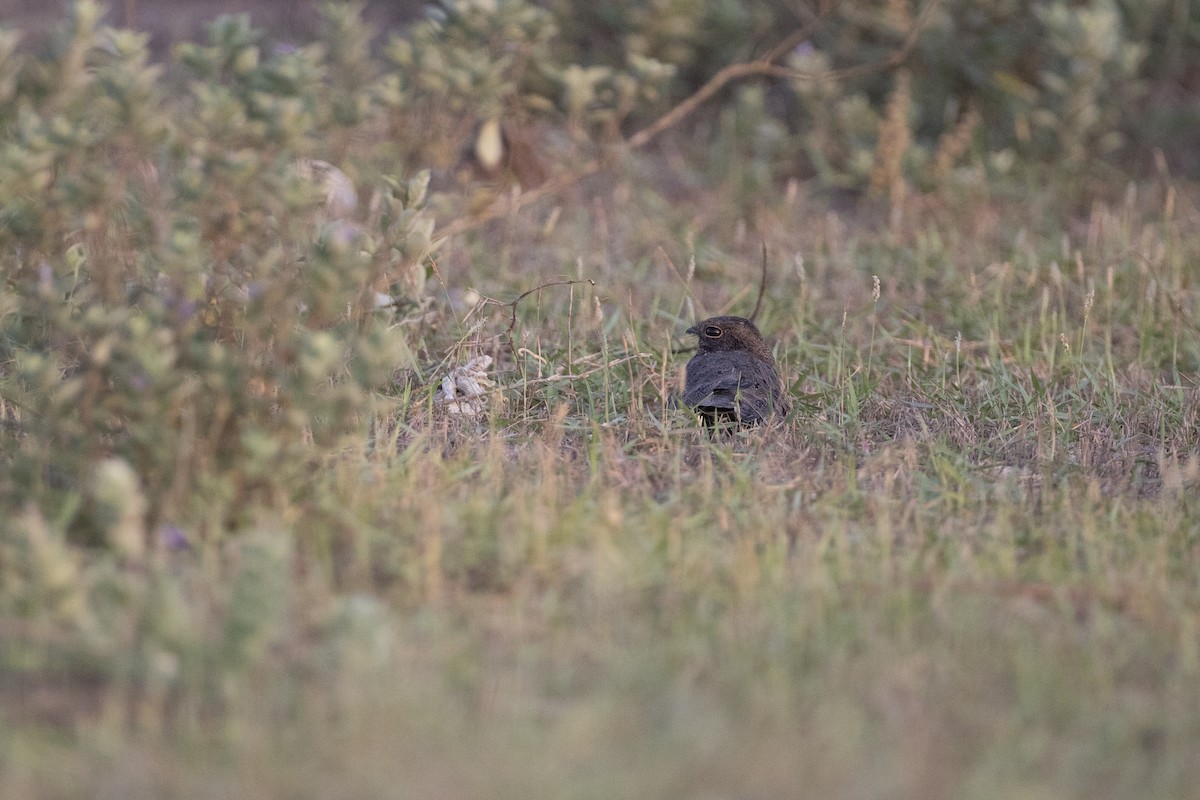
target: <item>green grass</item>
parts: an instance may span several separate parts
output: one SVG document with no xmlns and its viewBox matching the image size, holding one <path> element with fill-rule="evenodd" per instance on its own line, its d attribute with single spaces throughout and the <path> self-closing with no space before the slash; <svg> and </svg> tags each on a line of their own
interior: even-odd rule
<svg viewBox="0 0 1200 800">
<path fill-rule="evenodd" d="M 727 123 L 670 130 L 661 148 L 614 154 L 599 174 L 434 247 L 439 231 L 470 216 L 461 192 L 425 189 L 416 168 L 456 149 L 445 131 L 471 126 L 431 94 L 406 95 L 394 66 L 373 62 L 352 14 L 332 13 L 325 47 L 269 55 L 245 22 L 221 22 L 209 47 L 182 48 L 162 79 L 134 38 L 94 30 L 95 10 L 81 5 L 74 30 L 40 56 L 0 42 L 16 78 L 0 105 L 0 798 L 60 798 L 604 798 L 1180 798 L 1200 784 L 1200 329 L 1200 191 L 1166 172 L 1131 183 L 1088 175 L 990 174 L 975 151 L 935 194 L 912 193 L 901 210 L 798 182 L 776 187 L 769 150 L 752 157 Z M 681 332 L 700 316 L 751 309 L 765 241 L 771 273 L 759 322 L 790 385 L 791 417 L 759 429 L 712 435 L 670 402 L 688 355 Z M 361 191 L 357 235 L 322 218 L 319 196 L 293 166 L 299 156 L 337 160 Z M 480 354 L 494 358 L 484 413 L 455 416 L 433 398 L 447 371 Z M 567 135 L 545 137 L 552 173 L 591 160 L 594 149 Z M 366 310 L 381 285 L 401 300 L 394 313 Z M 766 115 L 730 121 L 756 131 Z"/>
<path fill-rule="evenodd" d="M 670 354 L 694 301 L 710 312 L 751 305 L 758 241 L 718 214 L 719 191 L 668 206 L 646 181 L 618 180 L 615 200 L 567 204 L 547 237 L 537 210 L 446 247 L 439 268 L 450 294 L 468 285 L 502 299 L 556 276 L 590 277 L 597 286 L 551 287 L 518 306 L 517 358 L 496 342 L 508 312 L 485 318 L 482 345 L 498 357 L 492 410 L 478 421 L 447 418 L 420 388 L 382 394 L 356 436 L 314 453 L 303 497 L 258 512 L 238 531 L 132 565 L 109 553 L 74 549 L 33 512 L 13 522 L 43 575 L 38 611 L 4 622 L 0 692 L 0 794 L 7 798 L 72 797 L 774 798 L 779 797 L 1186 797 L 1200 779 L 1200 509 L 1197 461 L 1195 211 L 1164 219 L 1152 189 L 1083 218 L 1052 214 L 1053 196 L 1018 202 L 976 195 L 914 209 L 899 233 L 884 231 L 870 216 L 827 215 L 818 197 L 765 205 L 759 223 L 774 265 L 762 324 L 790 380 L 797 410 L 785 424 L 710 438 L 664 399 L 686 356 Z M 442 345 L 469 333 L 447 310 Z M 697 252 L 696 276 L 686 287 L 687 240 Z"/>
</svg>

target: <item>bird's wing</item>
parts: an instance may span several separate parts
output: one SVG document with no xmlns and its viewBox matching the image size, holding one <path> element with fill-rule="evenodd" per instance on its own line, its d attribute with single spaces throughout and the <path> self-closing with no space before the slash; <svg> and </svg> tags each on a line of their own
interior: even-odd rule
<svg viewBox="0 0 1200 800">
<path fill-rule="evenodd" d="M 739 418 L 745 421 L 758 421 L 766 418 L 771 412 L 772 399 L 778 404 L 782 403 L 777 386 L 769 385 L 769 379 L 774 377 L 773 371 L 764 371 L 763 366 L 748 354 L 739 352 L 724 353 L 704 364 L 703 374 L 694 381 L 690 381 L 683 398 L 684 403 L 695 408 L 736 411 Z M 775 409 L 786 414 L 785 405 Z"/>
<path fill-rule="evenodd" d="M 711 359 L 704 364 L 689 364 L 689 369 L 693 371 L 683 397 L 684 404 L 695 407 L 730 408 L 734 407 L 736 393 L 740 382 L 741 372 L 729 359 Z M 701 370 L 703 374 L 697 375 Z"/>
</svg>

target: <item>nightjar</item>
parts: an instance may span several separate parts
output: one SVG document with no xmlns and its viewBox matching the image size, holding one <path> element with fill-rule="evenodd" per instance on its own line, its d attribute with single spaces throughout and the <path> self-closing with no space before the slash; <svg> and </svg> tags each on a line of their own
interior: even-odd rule
<svg viewBox="0 0 1200 800">
<path fill-rule="evenodd" d="M 685 387 L 682 402 L 697 411 L 707 423 L 731 421 L 747 424 L 758 424 L 774 414 L 785 416 L 789 409 L 771 351 L 754 323 L 745 318 L 733 316 L 719 316 L 704 320 L 689 328 L 687 333 L 696 335 L 699 340 L 698 353 L 687 363 Z"/>
</svg>

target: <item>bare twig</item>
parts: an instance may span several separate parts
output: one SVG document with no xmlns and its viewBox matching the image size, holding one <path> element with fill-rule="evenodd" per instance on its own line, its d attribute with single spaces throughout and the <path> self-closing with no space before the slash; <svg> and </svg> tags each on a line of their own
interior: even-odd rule
<svg viewBox="0 0 1200 800">
<path fill-rule="evenodd" d="M 928 23 L 934 10 L 940 5 L 941 0 L 928 0 L 913 22 L 900 46 L 887 57 L 879 61 L 838 70 L 832 70 L 827 73 L 819 73 L 811 77 L 841 80 L 857 77 L 897 66 L 902 63 L 914 47 L 921 32 Z M 809 77 L 810 73 L 787 70 L 789 74 L 784 77 Z"/>
<path fill-rule="evenodd" d="M 775 64 L 778 59 L 809 38 L 833 11 L 837 4 L 831 4 L 823 9 L 806 25 L 791 33 L 768 51 L 766 55 L 754 61 L 730 65 L 719 71 L 697 91 L 658 119 L 629 138 L 627 144 L 632 150 L 643 146 L 656 136 L 688 116 L 700 105 L 733 80 L 758 75 L 777 77 L 804 77 L 846 79 L 897 65 L 906 58 L 940 0 L 927 0 L 899 48 L 882 61 L 823 73 L 807 73 Z"/>
<path fill-rule="evenodd" d="M 544 283 L 522 293 L 514 299 L 506 302 L 485 296 L 481 296 L 478 302 L 467 314 L 459 325 L 464 324 L 480 309 L 486 306 L 497 306 L 511 309 L 510 321 L 505 331 L 509 348 L 515 359 L 518 354 L 513 344 L 512 332 L 516 324 L 517 307 L 523 299 L 546 288 L 556 286 L 568 286 L 586 283 L 594 287 L 597 283 L 592 279 L 578 279 L 576 280 L 561 280 Z M 478 335 L 485 324 L 485 320 L 481 318 L 472 323 L 455 344 L 447 349 L 446 354 L 432 372 L 436 374 L 446 369 L 470 337 Z"/>
<path fill-rule="evenodd" d="M 811 37 L 816 27 L 834 12 L 840 4 L 842 0 L 833 0 L 815 12 L 798 5 L 790 9 L 797 17 L 804 16 L 806 24 L 802 25 L 776 44 L 757 60 L 759 61 L 774 62 L 785 55 Z"/>
<path fill-rule="evenodd" d="M 592 279 L 577 279 L 546 282 L 522 293 L 512 301 L 504 302 L 487 297 L 481 297 L 480 305 L 493 305 L 511 308 L 511 318 L 505 333 L 510 335 L 516 324 L 517 307 L 523 299 L 544 289 L 555 286 L 571 286 L 585 283 L 594 287 L 597 283 Z"/>
</svg>

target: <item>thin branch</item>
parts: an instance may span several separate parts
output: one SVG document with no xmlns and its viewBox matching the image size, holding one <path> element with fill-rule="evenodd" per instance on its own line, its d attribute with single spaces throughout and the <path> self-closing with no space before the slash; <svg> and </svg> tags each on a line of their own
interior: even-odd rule
<svg viewBox="0 0 1200 800">
<path fill-rule="evenodd" d="M 721 90 L 727 84 L 736 79 L 770 73 L 765 70 L 778 68 L 773 62 L 812 36 L 828 15 L 829 11 L 823 11 L 802 27 L 794 31 L 773 47 L 762 57 L 753 61 L 729 65 L 719 71 L 698 90 L 658 119 L 629 138 L 628 145 L 632 150 L 643 146 L 659 134 L 672 127 L 695 111 L 700 105 Z"/>
<path fill-rule="evenodd" d="M 626 142 L 630 149 L 639 148 L 695 111 L 700 105 L 718 92 L 727 84 L 736 79 L 760 75 L 775 77 L 804 77 L 842 79 L 859 76 L 898 65 L 907 57 L 940 0 L 929 0 L 914 21 L 900 47 L 883 60 L 853 67 L 819 73 L 806 73 L 773 63 L 797 46 L 810 38 L 836 7 L 836 2 L 825 8 L 805 26 L 794 31 L 769 50 L 763 57 L 753 61 L 730 65 L 717 72 L 706 84 L 657 120 L 631 136 Z"/>
<path fill-rule="evenodd" d="M 480 305 L 493 305 L 511 308 L 511 318 L 505 333 L 510 336 L 516 325 L 517 308 L 520 302 L 527 297 L 549 287 L 558 286 L 571 286 L 585 283 L 594 287 L 597 283 L 592 279 L 577 279 L 546 282 L 522 293 L 512 301 L 504 302 L 483 296 L 480 301 Z"/>
<path fill-rule="evenodd" d="M 831 4 L 815 13 L 806 9 L 805 15 L 807 24 L 797 29 L 775 45 L 757 61 L 774 62 L 811 37 L 816 25 L 820 24 L 826 17 L 830 16 L 839 4 L 841 0 L 835 0 Z M 789 9 L 799 17 L 801 15 L 798 9 Z"/>
<path fill-rule="evenodd" d="M 798 71 L 774 62 L 809 38 L 832 13 L 839 3 L 826 4 L 809 23 L 795 30 L 770 49 L 764 56 L 753 61 L 729 65 L 720 70 L 698 90 L 657 119 L 628 138 L 624 143 L 630 150 L 642 148 L 660 134 L 678 124 L 733 80 L 756 76 L 845 80 L 893 67 L 901 63 L 909 54 L 940 0 L 927 0 L 899 47 L 886 58 L 869 64 L 817 73 Z M 574 170 L 557 175 L 534 189 L 498 198 L 476 215 L 457 219 L 439 232 L 443 238 L 449 238 L 475 228 L 487 221 L 505 215 L 569 187 L 602 169 L 605 162 L 593 160 Z"/>
<path fill-rule="evenodd" d="M 897 66 L 902 63 L 914 47 L 921 32 L 930 20 L 933 12 L 940 4 L 941 0 L 928 0 L 913 22 L 899 48 L 892 52 L 888 57 L 876 62 L 820 73 L 806 73 L 793 70 L 785 70 L 785 74 L 773 73 L 783 77 L 813 77 L 823 79 L 843 80 L 860 76 Z"/>
</svg>

